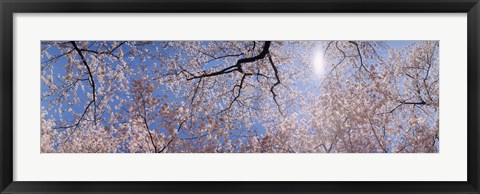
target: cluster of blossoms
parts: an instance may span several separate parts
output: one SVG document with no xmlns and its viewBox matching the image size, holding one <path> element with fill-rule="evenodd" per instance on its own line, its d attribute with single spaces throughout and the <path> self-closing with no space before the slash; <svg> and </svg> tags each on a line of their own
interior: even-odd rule
<svg viewBox="0 0 480 194">
<path fill-rule="evenodd" d="M 432 153 L 439 152 L 439 41 L 413 41 L 402 47 L 379 41 L 133 41 L 86 41 L 46 42 L 41 43 L 42 49 L 41 79 L 42 83 L 41 146 L 42 153 L 58 152 L 75 153 L 182 153 L 274 153 L 278 152 L 297 153 L 348 153 L 395 152 Z"/>
</svg>

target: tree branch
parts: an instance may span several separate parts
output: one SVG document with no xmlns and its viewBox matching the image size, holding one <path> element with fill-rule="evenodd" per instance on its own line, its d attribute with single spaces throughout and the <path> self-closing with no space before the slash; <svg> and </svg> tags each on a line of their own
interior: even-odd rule
<svg viewBox="0 0 480 194">
<path fill-rule="evenodd" d="M 219 75 L 231 73 L 235 71 L 237 71 L 241 73 L 243 73 L 242 64 L 247 63 L 254 62 L 261 59 L 265 58 L 266 54 L 268 54 L 271 41 L 266 41 L 263 48 L 262 52 L 258 55 L 253 57 L 247 58 L 243 58 L 238 60 L 235 65 L 230 66 L 218 71 L 210 73 L 205 73 L 200 75 L 196 75 L 186 79 L 188 80 L 199 79 L 199 78 L 216 76 Z"/>
<path fill-rule="evenodd" d="M 96 110 L 97 106 L 96 101 L 96 94 L 95 81 L 94 81 L 92 72 L 88 64 L 87 63 L 85 58 L 81 51 L 78 47 L 74 40 L 69 42 L 73 45 L 73 46 L 76 51 L 77 51 L 80 56 L 83 63 L 87 69 L 89 75 L 90 83 L 90 84 L 92 88 L 93 97 L 94 111 L 94 121 L 95 125 L 97 124 L 96 115 Z"/>
<path fill-rule="evenodd" d="M 177 135 L 174 135 L 170 141 L 160 150 L 157 152 L 159 153 L 163 152 L 173 141 L 176 137 Z M 187 121 L 185 120 L 186 121 L 182 121 L 177 129 L 177 134 L 178 134 L 181 129 L 182 129 L 182 125 Z"/>
<path fill-rule="evenodd" d="M 353 41 L 348 41 L 349 43 L 354 44 L 358 53 L 360 60 L 360 65 L 359 69 L 363 68 L 362 67 L 369 73 L 371 72 L 364 66 L 363 59 L 361 52 L 359 48 L 359 47 L 358 43 L 357 43 Z"/>
<path fill-rule="evenodd" d="M 142 115 L 140 115 L 143 119 L 145 125 L 150 138 L 150 140 L 154 148 L 154 152 L 157 153 L 157 149 L 158 149 L 155 143 L 154 142 L 152 134 L 149 127 L 148 123 L 146 119 L 147 115 L 146 108 L 146 103 L 142 93 L 140 91 L 139 94 L 140 94 L 143 106 L 144 113 L 143 117 Z"/>
<path fill-rule="evenodd" d="M 79 119 L 75 124 L 69 126 L 65 126 L 55 127 L 58 129 L 62 128 L 65 129 L 75 127 L 72 131 L 63 142 L 64 144 L 78 128 L 80 124 L 80 122 L 81 122 L 88 111 L 89 108 L 94 101 L 93 100 L 85 107 L 84 111 Z"/>
<path fill-rule="evenodd" d="M 376 140 L 381 148 L 385 153 L 388 153 L 388 150 L 384 147 L 379 138 L 373 126 L 373 122 L 372 124 L 371 120 L 369 120 L 370 124 L 371 127 L 370 127 L 373 133 L 374 133 L 374 138 L 375 136 Z"/>
<path fill-rule="evenodd" d="M 114 51 L 127 42 L 128 41 L 123 41 L 123 42 L 119 44 L 110 50 L 100 52 L 88 49 L 79 49 L 82 51 L 94 53 L 99 55 L 104 54 L 108 54 L 113 56 L 117 58 L 118 59 L 120 58 L 112 53 L 114 52 Z"/>
<path fill-rule="evenodd" d="M 283 113 L 278 102 L 276 98 L 277 96 L 277 95 L 274 91 L 275 87 L 280 84 L 280 80 L 278 70 L 273 61 L 271 57 L 271 55 L 269 55 L 268 58 L 271 65 L 273 69 L 275 74 L 276 82 L 271 86 L 270 90 L 273 96 L 273 99 L 276 104 L 279 111 L 283 116 Z"/>
</svg>

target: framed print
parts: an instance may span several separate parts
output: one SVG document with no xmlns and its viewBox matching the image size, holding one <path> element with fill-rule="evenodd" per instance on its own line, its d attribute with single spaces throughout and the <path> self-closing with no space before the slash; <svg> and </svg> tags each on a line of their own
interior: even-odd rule
<svg viewBox="0 0 480 194">
<path fill-rule="evenodd" d="M 1 89 L 2 110 L 0 187 L 2 193 L 208 193 L 212 192 L 229 193 L 333 193 L 385 192 L 390 193 L 478 193 L 478 77 L 478 1 L 423 0 L 403 2 L 399 1 L 274 1 L 270 0 L 250 1 L 121 1 L 20 1 L 1 1 L 2 16 Z"/>
</svg>

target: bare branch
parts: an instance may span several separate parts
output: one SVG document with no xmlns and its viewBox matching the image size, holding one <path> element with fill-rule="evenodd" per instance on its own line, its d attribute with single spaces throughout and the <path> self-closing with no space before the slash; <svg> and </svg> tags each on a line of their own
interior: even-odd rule
<svg viewBox="0 0 480 194">
<path fill-rule="evenodd" d="M 177 135 L 174 135 L 170 141 L 160 150 L 157 152 L 159 153 L 163 152 L 173 141 L 176 137 Z M 181 129 L 182 129 L 182 125 L 187 121 L 185 120 L 181 122 L 177 129 L 177 134 L 178 134 Z"/>
<path fill-rule="evenodd" d="M 358 53 L 360 60 L 360 67 L 359 67 L 361 70 L 362 66 L 369 74 L 370 72 L 365 66 L 363 62 L 363 58 L 360 50 L 359 47 L 358 43 L 357 43 L 353 41 L 348 41 L 349 43 L 354 44 Z"/>
<path fill-rule="evenodd" d="M 247 63 L 255 62 L 255 61 L 263 59 L 269 52 L 269 48 L 271 43 L 270 41 L 266 41 L 263 48 L 262 52 L 258 55 L 253 57 L 247 58 L 243 58 L 238 60 L 235 65 L 230 66 L 223 69 L 222 70 L 210 73 L 206 73 L 199 75 L 197 75 L 187 79 L 188 80 L 197 79 L 205 77 L 210 77 L 225 74 L 231 73 L 235 71 L 237 71 L 241 73 L 243 73 L 242 64 Z"/>
<path fill-rule="evenodd" d="M 276 98 L 277 96 L 277 95 L 274 90 L 276 86 L 280 84 L 280 80 L 278 70 L 273 61 L 271 57 L 271 55 L 269 55 L 268 58 L 271 65 L 273 69 L 275 74 L 276 82 L 271 86 L 270 90 L 273 96 L 273 99 L 276 104 L 279 111 L 283 116 L 283 113 L 278 102 Z"/>
<path fill-rule="evenodd" d="M 96 101 L 96 92 L 95 83 L 92 72 L 88 64 L 87 63 L 85 58 L 81 51 L 76 44 L 75 41 L 70 41 L 74 48 L 78 53 L 79 54 L 81 59 L 83 63 L 87 69 L 89 75 L 90 83 L 90 84 L 92 88 L 93 101 L 92 99 L 94 106 L 94 121 L 95 125 L 97 124 L 96 115 L 96 110 L 97 106 Z"/>
</svg>

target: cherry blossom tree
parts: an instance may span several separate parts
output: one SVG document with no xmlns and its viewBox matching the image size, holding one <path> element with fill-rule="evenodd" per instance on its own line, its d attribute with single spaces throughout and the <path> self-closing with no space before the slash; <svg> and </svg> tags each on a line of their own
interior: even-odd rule
<svg viewBox="0 0 480 194">
<path fill-rule="evenodd" d="M 425 153 L 439 152 L 439 41 L 266 41 L 42 41 L 41 46 L 41 152 L 92 153 L 223 153 L 237 152 L 246 153 L 274 153 L 278 152 L 297 153 L 356 153 L 373 152 L 396 153 L 402 152 Z"/>
</svg>

